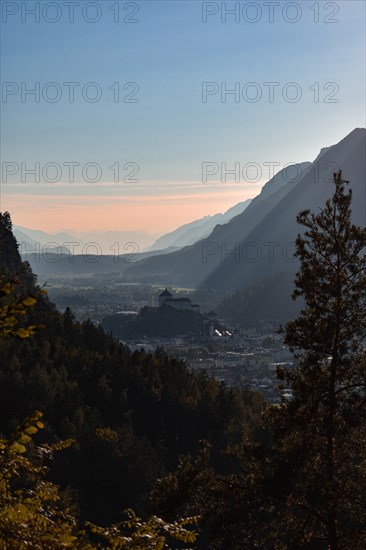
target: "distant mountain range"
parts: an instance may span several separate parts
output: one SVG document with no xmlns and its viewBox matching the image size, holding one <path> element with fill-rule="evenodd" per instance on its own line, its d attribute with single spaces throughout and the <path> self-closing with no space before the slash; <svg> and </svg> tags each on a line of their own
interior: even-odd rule
<svg viewBox="0 0 366 550">
<path fill-rule="evenodd" d="M 366 165 L 365 161 L 366 143 L 366 129 L 357 128 L 335 145 L 323 149 L 313 163 L 304 163 L 298 166 L 299 178 L 289 178 L 287 169 L 280 172 L 265 185 L 261 192 L 243 212 L 224 225 L 217 225 L 208 238 L 178 251 L 149 258 L 128 267 L 124 275 L 134 281 L 141 279 L 161 284 L 169 284 L 192 287 L 203 287 L 215 290 L 220 293 L 244 292 L 233 297 L 238 315 L 231 315 L 232 308 L 227 300 L 219 312 L 239 322 L 250 322 L 265 316 L 284 320 L 296 310 L 297 305 L 291 302 L 291 284 L 283 284 L 283 280 L 291 281 L 297 268 L 297 263 L 293 256 L 295 238 L 300 229 L 296 222 L 298 212 L 307 208 L 317 211 L 333 193 L 332 174 L 341 168 L 346 179 L 351 181 L 353 193 L 353 221 L 359 225 L 366 226 Z"/>
<path fill-rule="evenodd" d="M 156 251 L 154 250 L 166 251 L 165 249 L 173 247 L 173 248 L 178 249 L 193 244 L 199 240 L 208 237 L 217 224 L 224 224 L 228 222 L 237 215 L 242 213 L 249 205 L 251 202 L 251 198 L 235 205 L 222 214 L 222 213 L 210 216 L 206 216 L 200 219 L 183 225 L 171 232 L 164 235 L 157 240 L 147 251 Z"/>
<path fill-rule="evenodd" d="M 197 241 L 192 245 L 168 254 L 166 250 L 155 256 L 135 264 L 127 270 L 127 275 L 134 279 L 145 278 L 149 275 L 152 281 L 163 285 L 165 281 L 170 284 L 188 285 L 192 287 L 207 286 L 205 282 L 214 270 L 220 266 L 224 257 L 230 257 L 230 245 L 239 244 L 241 233 L 241 225 L 244 225 L 244 230 L 248 232 L 261 220 L 261 205 L 273 206 L 289 193 L 297 184 L 293 181 L 297 173 L 297 181 L 306 175 L 312 165 L 309 161 L 297 165 L 293 165 L 282 170 L 270 179 L 263 187 L 259 195 L 251 201 L 242 213 L 232 217 L 230 221 L 224 224 L 216 224 L 213 230 L 208 237 Z M 230 240 L 225 236 L 230 234 Z M 211 288 L 217 288 L 215 283 Z"/>
<path fill-rule="evenodd" d="M 47 253 L 81 255 L 84 247 L 91 243 L 96 243 L 94 250 L 99 250 L 104 256 L 121 255 L 125 253 L 131 253 L 132 249 L 134 254 L 139 254 L 140 259 L 163 252 L 171 252 L 192 244 L 210 235 L 216 225 L 226 223 L 245 210 L 252 200 L 248 199 L 235 205 L 222 214 L 210 215 L 183 225 L 172 231 L 159 237 L 152 245 L 146 246 L 153 239 L 153 235 L 146 232 L 118 231 L 104 231 L 74 232 L 70 233 L 66 232 L 49 233 L 20 226 L 14 226 L 14 234 L 19 244 L 21 255 L 28 255 L 44 248 Z"/>
<path fill-rule="evenodd" d="M 58 232 L 53 234 L 18 226 L 14 226 L 13 230 L 19 245 L 19 250 L 23 258 L 29 261 L 34 271 L 40 275 L 59 274 L 105 273 L 122 272 L 129 267 L 131 263 L 160 254 L 172 252 L 197 241 L 209 235 L 217 223 L 225 223 L 244 210 L 250 203 L 251 199 L 235 205 L 224 213 L 206 217 L 184 225 L 155 241 L 154 245 L 144 249 L 144 243 L 152 239 L 152 235 L 144 232 L 130 232 L 116 231 L 77 233 Z"/>
<path fill-rule="evenodd" d="M 62 253 L 67 254 L 82 254 L 83 248 L 94 242 L 94 250 L 98 250 L 99 254 L 108 255 L 122 254 L 131 252 L 132 248 L 137 253 L 145 249 L 147 245 L 153 241 L 157 236 L 143 231 L 100 231 L 78 232 L 66 232 L 48 233 L 43 231 L 31 229 L 20 226 L 14 225 L 14 233 L 19 244 L 20 251 L 23 255 L 38 251 L 39 247 L 50 253 L 54 252 L 58 254 Z"/>
<path fill-rule="evenodd" d="M 53 235 L 40 231 L 33 230 L 19 226 L 13 226 L 13 232 L 17 240 L 19 247 L 19 251 L 22 256 L 25 257 L 29 254 L 36 253 L 40 254 L 43 250 L 47 254 L 69 254 L 69 248 L 63 244 L 68 242 L 75 241 L 75 237 L 67 236 L 64 234 L 55 234 Z"/>
<path fill-rule="evenodd" d="M 208 289 L 226 297 L 219 309 L 220 315 L 230 321 L 242 323 L 253 322 L 265 318 L 272 318 L 284 321 L 295 315 L 299 305 L 291 301 L 292 282 L 298 265 L 293 256 L 295 236 L 301 229 L 296 222 L 298 212 L 308 208 L 316 212 L 333 193 L 332 172 L 342 169 L 345 179 L 350 180 L 353 193 L 353 221 L 360 226 L 366 226 L 366 129 L 357 128 L 336 144 L 322 149 L 314 161 L 297 164 L 282 170 L 267 182 L 258 196 L 251 201 L 240 203 L 224 213 L 191 222 L 160 238 L 142 254 L 135 249 L 120 250 L 120 254 L 100 256 L 95 262 L 77 253 L 70 262 L 70 252 L 64 253 L 57 262 L 43 256 L 39 258 L 31 254 L 26 255 L 36 273 L 41 275 L 53 273 L 63 274 L 121 272 L 125 281 Z M 77 236 L 63 233 L 54 236 L 16 226 L 14 231 L 19 241 L 27 242 L 29 247 L 34 247 L 34 242 L 73 242 Z M 112 234 L 105 238 L 112 240 Z"/>
</svg>

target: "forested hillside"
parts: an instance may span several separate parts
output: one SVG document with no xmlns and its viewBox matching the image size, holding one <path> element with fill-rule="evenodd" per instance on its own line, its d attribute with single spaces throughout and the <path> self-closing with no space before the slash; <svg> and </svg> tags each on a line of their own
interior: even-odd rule
<svg viewBox="0 0 366 550">
<path fill-rule="evenodd" d="M 213 446 L 212 461 L 218 469 L 227 467 L 227 460 L 219 453 L 230 443 L 238 442 L 256 428 L 264 401 L 257 395 L 229 390 L 204 374 L 192 373 L 186 365 L 161 353 L 148 354 L 143 351 L 132 352 L 117 343 L 88 321 L 82 324 L 76 323 L 70 310 L 59 313 L 45 295 L 38 292 L 34 276 L 28 266 L 22 264 L 11 229 L 10 216 L 1 215 L 1 274 L 5 282 L 15 276 L 20 280 L 15 286 L 17 296 L 34 295 L 37 301 L 22 318 L 23 325 L 42 325 L 31 338 L 0 338 L 0 432 L 6 435 L 13 431 L 25 417 L 40 409 L 44 414 L 45 428 L 37 437 L 41 441 L 52 442 L 73 437 L 76 444 L 59 454 L 52 467 L 51 478 L 66 490 L 81 518 L 106 524 L 119 519 L 121 510 L 130 507 L 143 513 L 149 506 L 148 495 L 158 477 L 177 467 L 179 455 L 185 454 L 196 455 L 201 447 L 200 440 L 208 440 Z M 5 295 L 3 302 L 11 299 Z"/>
</svg>

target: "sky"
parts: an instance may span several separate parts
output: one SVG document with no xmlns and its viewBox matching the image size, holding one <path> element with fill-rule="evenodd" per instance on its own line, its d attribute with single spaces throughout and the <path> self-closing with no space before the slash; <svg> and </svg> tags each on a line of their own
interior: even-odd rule
<svg viewBox="0 0 366 550">
<path fill-rule="evenodd" d="M 1 76 L 2 80 L 1 117 L 1 211 L 9 210 L 15 224 L 51 232 L 62 230 L 86 231 L 95 230 L 145 231 L 157 235 L 200 217 L 224 211 L 235 204 L 256 195 L 272 174 L 287 164 L 314 160 L 322 147 L 333 145 L 355 128 L 365 125 L 365 2 L 350 0 L 334 2 L 302 0 L 298 2 L 204 2 L 193 0 L 98 1 L 2 1 Z"/>
</svg>

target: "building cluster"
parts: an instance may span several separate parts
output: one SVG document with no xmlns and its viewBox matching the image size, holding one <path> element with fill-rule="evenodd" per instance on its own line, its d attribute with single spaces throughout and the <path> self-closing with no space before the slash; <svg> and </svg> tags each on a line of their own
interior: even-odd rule
<svg viewBox="0 0 366 550">
<path fill-rule="evenodd" d="M 132 350 L 144 348 L 146 351 L 153 352 L 157 346 L 164 348 L 167 354 L 185 360 L 194 370 L 203 370 L 218 380 L 228 385 L 251 389 L 261 393 L 264 398 L 270 402 L 277 403 L 281 400 L 281 396 L 287 399 L 292 397 L 289 389 L 279 390 L 276 373 L 278 367 L 291 370 L 293 366 L 293 356 L 287 347 L 283 345 L 280 334 L 263 344 L 264 334 L 252 338 L 242 337 L 219 342 L 210 340 L 198 342 L 188 340 L 183 337 L 175 338 L 151 338 L 127 343 Z"/>
<path fill-rule="evenodd" d="M 201 309 L 200 304 L 194 304 L 190 298 L 186 297 L 174 297 L 172 293 L 167 288 L 158 296 L 159 304 L 159 308 L 169 306 L 178 310 L 193 311 L 201 314 L 202 316 L 201 336 L 206 339 L 220 340 L 230 338 L 234 335 L 226 329 L 224 320 L 219 319 L 217 313 L 212 310 L 207 313 L 201 313 Z"/>
<path fill-rule="evenodd" d="M 184 297 L 175 298 L 166 288 L 159 296 L 159 308 L 166 305 L 174 308 L 178 310 L 188 310 L 193 311 L 200 312 L 200 305 L 196 304 L 193 304 L 190 298 Z"/>
</svg>

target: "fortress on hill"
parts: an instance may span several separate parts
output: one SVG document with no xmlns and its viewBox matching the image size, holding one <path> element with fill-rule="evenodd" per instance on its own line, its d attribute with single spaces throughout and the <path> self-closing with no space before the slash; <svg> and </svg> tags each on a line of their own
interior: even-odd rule
<svg viewBox="0 0 366 550">
<path fill-rule="evenodd" d="M 159 296 L 159 308 L 165 305 L 172 307 L 179 310 L 188 310 L 193 311 L 200 312 L 200 304 L 193 304 L 190 298 L 182 297 L 184 298 L 174 298 L 172 294 L 166 288 Z"/>
</svg>

